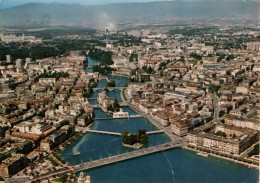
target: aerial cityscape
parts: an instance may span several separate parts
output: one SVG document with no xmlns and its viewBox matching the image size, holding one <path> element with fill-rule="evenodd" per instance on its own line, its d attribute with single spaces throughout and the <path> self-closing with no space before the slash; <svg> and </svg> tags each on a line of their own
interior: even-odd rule
<svg viewBox="0 0 260 183">
<path fill-rule="evenodd" d="M 42 183 L 56 182 L 81 183 L 173 183 L 243 183 L 259 183 L 260 83 L 260 2 L 235 0 L 221 1 L 200 0 L 168 1 L 120 1 L 95 1 L 29 0 L 1 0 L 0 8 L 0 182 L 13 183 L 21 182 Z"/>
</svg>

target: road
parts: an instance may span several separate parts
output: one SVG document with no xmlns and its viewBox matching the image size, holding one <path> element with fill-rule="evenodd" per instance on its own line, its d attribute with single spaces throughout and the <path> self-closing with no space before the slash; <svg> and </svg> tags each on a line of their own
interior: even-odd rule
<svg viewBox="0 0 260 183">
<path fill-rule="evenodd" d="M 97 167 L 106 165 L 122 161 L 138 157 L 154 153 L 170 149 L 177 147 L 181 147 L 185 144 L 182 144 L 182 142 L 176 141 L 177 142 L 172 142 L 155 146 L 138 150 L 125 153 L 98 160 L 96 160 L 89 162 L 84 163 L 73 166 L 72 167 L 77 171 L 85 170 L 95 168 Z"/>
<path fill-rule="evenodd" d="M 214 102 L 213 100 L 214 110 L 214 121 L 217 122 L 218 122 L 219 118 L 219 112 L 218 99 L 218 95 L 217 97 L 216 93 L 214 93 L 213 98 Z"/>
</svg>

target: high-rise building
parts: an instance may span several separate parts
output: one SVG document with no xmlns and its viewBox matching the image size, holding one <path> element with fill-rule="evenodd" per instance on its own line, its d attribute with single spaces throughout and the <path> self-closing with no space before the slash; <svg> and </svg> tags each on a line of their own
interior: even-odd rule
<svg viewBox="0 0 260 183">
<path fill-rule="evenodd" d="M 110 32 L 108 28 L 106 28 L 105 31 L 105 35 L 110 35 Z"/>
<path fill-rule="evenodd" d="M 28 161 L 27 157 L 22 154 L 15 154 L 17 155 L 8 158 L 2 161 L 2 163 L 0 165 L 0 175 L 3 177 L 9 177 L 15 174 L 27 166 L 28 162 Z"/>
<path fill-rule="evenodd" d="M 260 49 L 260 42 L 250 42 L 252 43 L 247 43 L 247 48 L 248 50 L 252 50 L 259 51 Z"/>
<path fill-rule="evenodd" d="M 16 62 L 16 67 L 18 68 L 22 68 L 23 64 L 22 59 L 17 59 Z"/>
<path fill-rule="evenodd" d="M 30 58 L 26 58 L 25 60 L 26 64 L 28 64 L 32 62 L 32 59 Z"/>
<path fill-rule="evenodd" d="M 6 59 L 7 63 L 12 63 L 12 60 L 11 55 L 6 55 Z"/>
</svg>

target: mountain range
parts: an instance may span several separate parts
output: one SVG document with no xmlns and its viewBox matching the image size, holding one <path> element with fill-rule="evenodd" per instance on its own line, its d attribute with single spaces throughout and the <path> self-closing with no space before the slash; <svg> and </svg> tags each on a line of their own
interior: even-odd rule
<svg viewBox="0 0 260 183">
<path fill-rule="evenodd" d="M 260 2 L 254 1 L 229 1 L 217 0 L 215 1 L 201 1 L 197 2 L 191 1 L 192 2 L 182 1 L 173 1 L 141 3 L 125 3 L 102 5 L 94 5 L 90 6 L 73 4 L 67 4 L 51 3 L 47 4 L 35 3 L 31 3 L 6 9 L 0 10 L 0 25 L 33 25 L 37 24 L 50 25 L 95 25 L 93 24 L 112 26 L 116 24 L 131 22 L 142 22 L 144 23 L 167 19 L 168 21 L 172 19 L 249 19 L 260 20 Z"/>
</svg>

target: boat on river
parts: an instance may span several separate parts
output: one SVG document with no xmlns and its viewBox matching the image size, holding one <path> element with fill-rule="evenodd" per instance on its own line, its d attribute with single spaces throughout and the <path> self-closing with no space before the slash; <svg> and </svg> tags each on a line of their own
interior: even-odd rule
<svg viewBox="0 0 260 183">
<path fill-rule="evenodd" d="M 80 154 L 80 152 L 78 151 L 72 154 L 75 156 L 76 156 Z"/>
<path fill-rule="evenodd" d="M 209 154 L 204 152 L 200 152 L 198 153 L 197 154 L 197 155 L 205 157 L 208 157 Z"/>
</svg>

